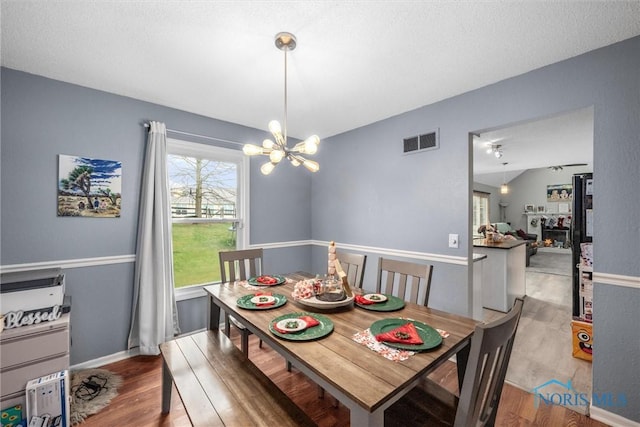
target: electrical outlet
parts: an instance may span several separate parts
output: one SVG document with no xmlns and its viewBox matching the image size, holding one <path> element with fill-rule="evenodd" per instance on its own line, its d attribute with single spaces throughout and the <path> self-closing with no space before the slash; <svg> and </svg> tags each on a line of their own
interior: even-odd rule
<svg viewBox="0 0 640 427">
<path fill-rule="evenodd" d="M 459 247 L 458 234 L 449 234 L 449 247 L 452 248 L 457 248 Z"/>
</svg>

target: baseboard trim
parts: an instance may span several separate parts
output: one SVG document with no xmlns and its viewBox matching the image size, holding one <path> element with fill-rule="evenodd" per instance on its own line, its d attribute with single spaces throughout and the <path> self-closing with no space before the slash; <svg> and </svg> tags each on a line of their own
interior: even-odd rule
<svg viewBox="0 0 640 427">
<path fill-rule="evenodd" d="M 70 370 L 91 369 L 96 368 L 140 355 L 139 348 L 135 348 L 115 353 L 94 359 L 70 366 Z M 191 331 L 183 334 L 179 334 L 176 338 L 201 332 L 207 330 L 205 327 L 197 330 Z M 219 330 L 224 330 L 224 324 L 220 323 L 219 326 Z"/>
<path fill-rule="evenodd" d="M 640 423 L 633 421 L 621 416 L 608 411 L 596 406 L 590 405 L 590 417 L 596 420 L 611 426 L 614 427 L 640 427 Z"/>
<path fill-rule="evenodd" d="M 134 348 L 98 358 L 70 366 L 70 370 L 91 369 L 100 367 L 108 364 L 113 363 L 133 357 L 134 357 L 140 354 L 138 348 Z"/>
</svg>

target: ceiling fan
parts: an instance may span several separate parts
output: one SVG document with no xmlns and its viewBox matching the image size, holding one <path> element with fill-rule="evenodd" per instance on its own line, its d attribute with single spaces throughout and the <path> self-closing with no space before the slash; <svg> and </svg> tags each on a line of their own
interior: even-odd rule
<svg viewBox="0 0 640 427">
<path fill-rule="evenodd" d="M 554 171 L 559 171 L 566 167 L 571 167 L 586 166 L 589 164 L 583 163 L 575 163 L 573 164 L 557 165 L 553 166 L 549 166 L 549 169 L 551 169 Z"/>
</svg>

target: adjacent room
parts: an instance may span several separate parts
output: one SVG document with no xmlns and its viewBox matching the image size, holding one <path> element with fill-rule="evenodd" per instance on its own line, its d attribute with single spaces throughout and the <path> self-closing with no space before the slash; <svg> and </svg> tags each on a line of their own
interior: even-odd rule
<svg viewBox="0 0 640 427">
<path fill-rule="evenodd" d="M 15 425 L 250 425 L 389 426 L 474 424 L 523 425 L 640 426 L 640 329 L 640 198 L 635 196 L 640 178 L 640 1 L 476 2 L 320 2 L 16 1 L 1 1 L 0 274 L 0 412 Z"/>
</svg>

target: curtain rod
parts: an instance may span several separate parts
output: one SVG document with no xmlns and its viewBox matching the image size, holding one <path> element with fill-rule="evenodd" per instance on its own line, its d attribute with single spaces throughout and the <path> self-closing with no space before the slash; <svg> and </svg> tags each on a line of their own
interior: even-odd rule
<svg viewBox="0 0 640 427">
<path fill-rule="evenodd" d="M 177 130 L 167 128 L 166 131 L 172 133 L 195 137 L 216 141 L 233 144 L 240 145 L 244 145 L 244 143 L 214 137 L 198 134 Z M 151 124 L 147 123 L 143 123 L 145 128 L 149 128 Z"/>
</svg>

